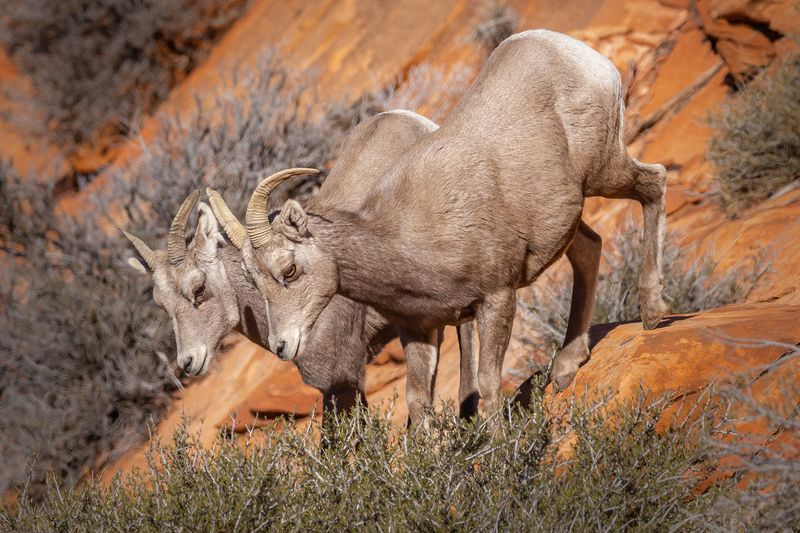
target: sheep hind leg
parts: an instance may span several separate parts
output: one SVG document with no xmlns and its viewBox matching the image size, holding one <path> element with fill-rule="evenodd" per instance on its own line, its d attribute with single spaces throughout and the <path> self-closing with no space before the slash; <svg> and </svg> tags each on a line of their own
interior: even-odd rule
<svg viewBox="0 0 800 533">
<path fill-rule="evenodd" d="M 573 270 L 573 284 L 570 311 L 566 333 L 562 348 L 555 357 L 549 378 L 558 392 L 567 387 L 574 377 L 578 369 L 589 357 L 588 330 L 594 305 L 597 280 L 603 239 L 581 220 L 572 243 L 565 252 Z"/>
<path fill-rule="evenodd" d="M 642 205 L 644 224 L 642 238 L 642 258 L 639 275 L 640 310 L 644 329 L 653 329 L 668 312 L 668 307 L 663 299 L 663 286 L 662 259 L 665 228 L 666 170 L 662 164 L 643 164 L 625 155 L 622 163 L 609 166 L 608 170 L 586 183 L 586 196 L 599 196 L 607 198 L 620 198 L 636 200 Z"/>
<path fill-rule="evenodd" d="M 636 198 L 642 205 L 644 223 L 642 239 L 642 261 L 639 275 L 640 309 L 644 329 L 654 329 L 670 309 L 663 299 L 663 271 L 662 258 L 664 242 L 666 217 L 665 213 L 666 173 L 665 167 L 660 164 L 644 164 L 634 160 L 636 171 L 636 184 L 635 188 Z"/>
</svg>

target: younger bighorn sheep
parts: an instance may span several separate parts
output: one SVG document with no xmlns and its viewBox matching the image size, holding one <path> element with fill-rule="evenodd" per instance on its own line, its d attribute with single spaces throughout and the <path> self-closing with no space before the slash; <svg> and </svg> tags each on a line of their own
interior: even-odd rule
<svg viewBox="0 0 800 533">
<path fill-rule="evenodd" d="M 208 206 L 200 202 L 197 227 L 190 245 L 184 243 L 187 219 L 198 198 L 196 191 L 184 201 L 171 225 L 166 252 L 153 250 L 138 238 L 125 232 L 143 259 L 154 280 L 154 299 L 172 318 L 178 350 L 177 363 L 186 373 L 195 375 L 207 372 L 219 342 L 232 331 L 238 330 L 258 345 L 267 347 L 268 325 L 263 299 L 242 265 L 241 253 L 236 247 L 228 245 L 218 229 L 217 217 Z M 307 349 L 294 359 L 305 382 L 321 390 L 326 411 L 334 405 L 345 409 L 360 399 L 364 402 L 365 366 L 398 331 L 371 308 L 339 296 L 332 299 L 311 331 Z M 437 126 L 423 117 L 412 113 L 394 112 L 371 118 L 355 129 L 347 138 L 334 169 L 319 193 L 323 198 L 329 190 L 358 190 L 353 181 L 364 168 L 389 167 L 393 155 L 398 156 Z M 473 359 L 471 324 L 466 324 L 459 332 L 462 351 L 462 415 L 472 414 L 477 404 L 477 366 Z M 225 206 L 220 216 L 234 243 L 241 244 L 237 233 L 225 219 L 231 215 Z M 131 264 L 139 270 L 146 270 L 136 259 L 130 259 Z M 217 206 L 219 195 L 210 190 L 211 199 Z"/>
<path fill-rule="evenodd" d="M 644 210 L 643 258 L 640 275 L 641 311 L 645 328 L 653 328 L 668 310 L 662 298 L 661 254 L 664 230 L 665 167 L 640 163 L 628 155 L 622 138 L 624 106 L 619 73 L 609 60 L 578 40 L 552 31 L 536 30 L 513 35 L 497 47 L 458 106 L 439 129 L 415 145 L 387 171 L 371 170 L 369 174 L 382 174 L 357 208 L 343 208 L 333 203 L 303 207 L 289 199 L 271 223 L 267 219 L 265 198 L 286 175 L 281 173 L 261 183 L 252 195 L 246 223 L 253 249 L 243 257 L 268 305 L 273 340 L 292 354 L 305 351 L 309 333 L 325 305 L 336 293 L 374 307 L 400 328 L 405 347 L 430 344 L 432 329 L 477 318 L 480 342 L 479 375 L 481 397 L 488 406 L 498 398 L 503 358 L 509 341 L 514 314 L 516 289 L 530 284 L 578 238 L 597 239 L 578 231 L 585 196 L 638 199 Z M 576 320 L 575 338 L 557 356 L 551 377 L 559 388 L 566 385 L 589 354 L 586 339 L 587 320 Z M 435 366 L 427 364 L 431 381 Z"/>
</svg>

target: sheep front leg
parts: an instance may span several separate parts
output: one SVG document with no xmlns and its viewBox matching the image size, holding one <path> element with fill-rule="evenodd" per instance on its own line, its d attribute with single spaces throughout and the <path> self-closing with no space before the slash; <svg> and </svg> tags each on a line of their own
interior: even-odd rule
<svg viewBox="0 0 800 533">
<path fill-rule="evenodd" d="M 480 344 L 479 354 L 479 386 L 482 403 L 481 410 L 485 412 L 489 412 L 496 407 L 499 400 L 503 360 L 509 343 L 515 310 L 515 291 L 511 289 L 505 289 L 485 297 L 477 309 L 476 314 Z"/>
<path fill-rule="evenodd" d="M 474 345 L 474 328 L 473 321 L 460 324 L 457 328 L 460 354 L 459 412 L 459 416 L 463 418 L 473 417 L 477 412 L 480 395 L 479 390 L 477 352 Z"/>
<path fill-rule="evenodd" d="M 594 305 L 598 273 L 601 256 L 602 238 L 581 220 L 575 236 L 566 253 L 573 271 L 573 284 L 568 324 L 562 348 L 555 358 L 550 376 L 556 390 L 563 390 L 573 379 L 580 365 L 589 358 L 588 330 Z"/>
<path fill-rule="evenodd" d="M 407 364 L 407 376 L 406 399 L 409 415 L 409 426 L 417 426 L 424 422 L 424 415 L 426 408 L 432 405 L 434 388 L 439 352 L 439 348 L 442 338 L 442 330 L 433 329 L 429 331 L 401 331 L 400 338 L 405 353 Z"/>
<path fill-rule="evenodd" d="M 358 387 L 348 384 L 342 384 L 323 391 L 323 415 L 337 413 L 345 413 L 351 411 L 359 405 L 367 405 L 367 399 L 362 387 Z"/>
</svg>

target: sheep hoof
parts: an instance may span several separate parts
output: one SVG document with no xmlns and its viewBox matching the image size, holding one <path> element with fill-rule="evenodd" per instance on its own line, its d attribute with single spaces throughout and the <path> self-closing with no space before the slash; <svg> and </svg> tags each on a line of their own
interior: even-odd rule
<svg viewBox="0 0 800 533">
<path fill-rule="evenodd" d="M 560 392 L 567 388 L 574 378 L 577 372 L 578 371 L 574 370 L 551 375 L 551 379 L 553 386 L 555 392 Z"/>
<path fill-rule="evenodd" d="M 642 308 L 642 322 L 645 330 L 651 330 L 656 328 L 660 322 L 668 313 L 669 308 L 660 296 L 654 303 Z"/>
</svg>

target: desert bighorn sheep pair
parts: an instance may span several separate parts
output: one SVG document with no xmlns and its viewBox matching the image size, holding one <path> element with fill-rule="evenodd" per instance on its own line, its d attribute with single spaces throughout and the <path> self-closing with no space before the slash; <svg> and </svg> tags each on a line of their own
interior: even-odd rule
<svg viewBox="0 0 800 533">
<path fill-rule="evenodd" d="M 222 339 L 233 330 L 238 330 L 253 342 L 266 348 L 269 329 L 264 301 L 242 263 L 240 232 L 229 222 L 232 216 L 217 193 L 210 191 L 209 199 L 217 210 L 217 215 L 204 203 L 200 203 L 197 226 L 190 246 L 185 243 L 186 224 L 191 211 L 198 198 L 197 191 L 186 199 L 173 220 L 169 233 L 167 251 L 154 251 L 136 236 L 125 233 L 144 260 L 153 277 L 155 300 L 172 318 L 177 344 L 177 363 L 186 373 L 195 375 L 206 372 Z M 373 309 L 338 295 L 327 306 L 313 328 L 306 349 L 294 359 L 304 381 L 323 392 L 323 409 L 348 408 L 358 401 L 365 401 L 365 366 L 398 331 Z M 321 202 L 334 195 L 338 202 L 360 203 L 366 188 L 362 176 L 367 169 L 385 169 L 408 148 L 438 127 L 426 118 L 408 111 L 392 111 L 371 117 L 353 130 L 344 141 L 337 162 L 314 201 Z M 473 414 L 477 406 L 477 365 L 473 358 L 472 324 L 465 324 L 458 329 L 462 356 L 460 395 L 462 416 Z M 230 246 L 219 232 L 217 217 L 224 223 L 234 246 Z M 138 270 L 145 269 L 136 259 L 130 259 Z"/>
<path fill-rule="evenodd" d="M 609 60 L 579 41 L 555 32 L 536 30 L 516 34 L 499 45 L 457 107 L 440 128 L 404 150 L 384 168 L 358 169 L 366 184 L 358 202 L 350 202 L 343 190 L 303 207 L 290 199 L 270 223 L 265 202 L 279 182 L 309 169 L 291 169 L 266 178 L 254 191 L 247 210 L 245 230 L 216 198 L 225 215 L 219 217 L 232 240 L 242 242 L 242 259 L 267 307 L 271 348 L 287 359 L 308 351 L 316 325 L 338 295 L 373 308 L 398 329 L 409 361 L 408 402 L 412 423 L 420 420 L 423 405 L 431 403 L 436 364 L 438 328 L 477 319 L 480 350 L 478 374 L 480 397 L 491 407 L 498 398 L 503 357 L 509 341 L 515 306 L 515 290 L 532 282 L 565 252 L 574 270 L 572 306 L 563 348 L 555 359 L 551 377 L 558 388 L 566 386 L 589 355 L 587 336 L 600 255 L 600 238 L 580 220 L 585 196 L 635 199 L 644 209 L 643 256 L 640 275 L 641 312 L 645 328 L 653 328 L 668 310 L 662 298 L 661 254 L 664 234 L 665 167 L 640 163 L 627 154 L 622 137 L 624 107 L 619 74 Z"/>
</svg>

